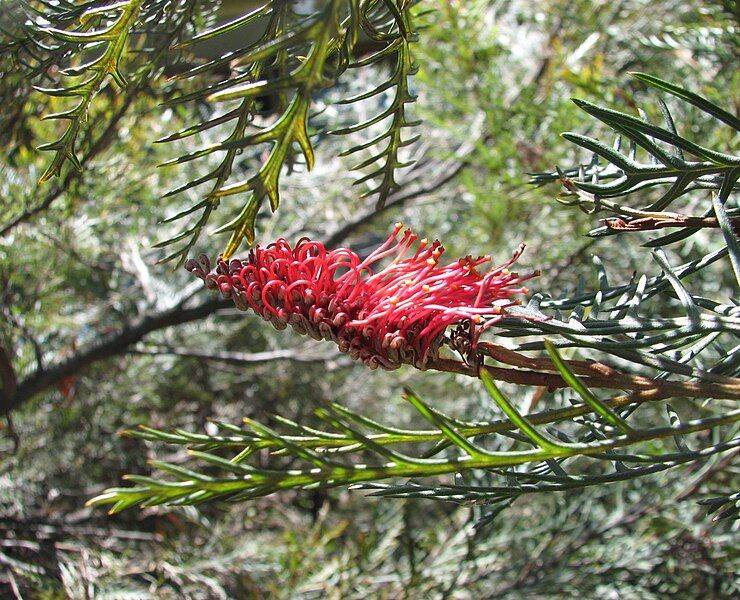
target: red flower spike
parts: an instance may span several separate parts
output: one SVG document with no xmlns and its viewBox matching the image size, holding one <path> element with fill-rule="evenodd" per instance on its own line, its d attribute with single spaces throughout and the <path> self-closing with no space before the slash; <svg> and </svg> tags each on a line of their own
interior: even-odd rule
<svg viewBox="0 0 740 600">
<path fill-rule="evenodd" d="M 470 337 L 468 347 L 473 353 L 481 333 L 502 318 L 506 308 L 519 303 L 513 296 L 529 292 L 521 284 L 539 273 L 520 276 L 508 269 L 524 250 L 523 244 L 505 264 L 482 274 L 478 269 L 491 260 L 490 256 L 474 258 L 467 256 L 445 266 L 438 265 L 445 248 L 436 239 L 431 245 L 408 230 L 398 224 L 387 240 L 363 260 L 353 251 L 343 248 L 327 251 L 321 243 L 301 238 L 293 248 L 282 238 L 264 248 L 257 246 L 246 259 L 219 260 L 213 273 L 208 257 L 187 261 L 186 268 L 203 280 L 208 288 L 218 290 L 241 310 L 251 309 L 280 329 L 290 326 L 298 332 L 319 339 L 333 340 L 342 351 L 373 368 L 396 369 L 402 364 L 411 364 L 421 369 L 436 358 L 447 328 L 455 324 Z M 379 261 L 392 256 L 391 263 L 376 272 L 373 268 Z"/>
</svg>

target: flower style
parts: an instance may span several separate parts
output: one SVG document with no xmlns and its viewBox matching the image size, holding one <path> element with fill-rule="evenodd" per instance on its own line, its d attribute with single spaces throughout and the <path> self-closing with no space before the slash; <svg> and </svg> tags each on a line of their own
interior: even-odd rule
<svg viewBox="0 0 740 600">
<path fill-rule="evenodd" d="M 429 243 L 405 228 L 399 240 L 403 225 L 396 224 L 394 231 L 384 243 L 364 259 L 345 247 L 329 251 L 319 242 L 302 237 L 293 248 L 282 238 L 264 248 L 257 246 L 246 259 L 219 260 L 213 273 L 208 257 L 187 261 L 186 268 L 203 280 L 208 288 L 218 290 L 241 310 L 251 309 L 281 330 L 289 325 L 298 332 L 319 339 L 333 340 L 342 351 L 373 368 L 395 369 L 404 363 L 423 369 L 436 358 L 448 327 L 457 324 L 469 337 L 468 349 L 473 353 L 481 333 L 502 318 L 506 308 L 519 303 L 513 296 L 529 292 L 521 283 L 539 273 L 521 276 L 507 268 L 523 253 L 523 244 L 506 263 L 481 274 L 477 268 L 491 260 L 490 255 L 474 258 L 467 256 L 445 266 L 438 265 L 445 248 L 437 241 Z M 376 272 L 373 267 L 385 259 L 391 262 Z"/>
</svg>

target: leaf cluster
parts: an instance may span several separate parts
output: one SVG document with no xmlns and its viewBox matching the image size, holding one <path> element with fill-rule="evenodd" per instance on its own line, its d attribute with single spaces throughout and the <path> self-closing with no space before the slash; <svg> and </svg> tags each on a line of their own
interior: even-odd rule
<svg viewBox="0 0 740 600">
<path fill-rule="evenodd" d="M 589 214 L 607 211 L 619 217 L 590 233 L 594 237 L 641 226 L 648 230 L 653 223 L 677 227 L 679 231 L 648 241 L 647 246 L 658 247 L 685 239 L 701 229 L 695 224 L 715 213 L 733 255 L 733 263 L 737 263 L 737 248 L 731 228 L 738 226 L 731 221 L 738 218 L 737 209 L 726 210 L 724 206 L 733 192 L 737 192 L 740 175 L 740 156 L 715 150 L 694 142 L 680 134 L 665 101 L 659 100 L 665 126 L 651 124 L 642 110 L 639 117 L 620 111 L 599 106 L 583 100 L 573 100 L 581 109 L 608 126 L 618 134 L 612 147 L 595 138 L 572 132 L 562 133 L 564 138 L 592 152 L 592 159 L 589 163 L 551 173 L 539 173 L 532 176 L 531 183 L 536 184 L 559 180 L 567 191 L 558 198 L 563 204 L 577 206 Z M 736 132 L 740 129 L 740 121 L 733 114 L 698 94 L 649 74 L 632 73 L 637 80 L 682 100 Z M 708 206 L 698 218 L 672 213 L 666 210 L 676 199 L 695 190 L 710 190 L 717 193 L 721 207 Z M 658 197 L 644 207 L 634 208 L 620 203 L 615 200 L 638 194 L 645 195 L 652 188 L 663 189 Z M 638 161 L 638 148 L 647 154 L 648 162 Z M 624 140 L 629 142 L 628 150 L 623 150 Z"/>
<path fill-rule="evenodd" d="M 525 417 L 500 390 L 484 366 L 479 373 L 487 392 L 507 418 L 491 423 L 466 423 L 440 413 L 407 389 L 405 399 L 435 428 L 431 430 L 404 430 L 381 424 L 335 403 L 327 403 L 315 412 L 330 430 L 313 428 L 276 416 L 275 420 L 292 433 L 285 435 L 251 419 L 245 419 L 245 428 L 219 423 L 220 435 L 193 434 L 182 430 L 167 432 L 146 427 L 128 434 L 142 439 L 186 446 L 191 457 L 229 475 L 214 476 L 179 465 L 157 461 L 152 466 L 176 478 L 173 482 L 140 475 L 126 476 L 135 486 L 108 490 L 90 501 L 91 505 L 111 504 L 113 514 L 138 503 L 143 506 L 192 504 L 220 498 L 238 502 L 294 488 L 309 490 L 352 485 L 382 496 L 434 498 L 463 502 L 506 503 L 526 493 L 564 490 L 636 478 L 737 448 L 738 438 L 694 451 L 679 441 L 677 454 L 633 454 L 617 451 L 622 447 L 662 438 L 680 436 L 735 423 L 740 417 L 739 410 L 682 423 L 674 409 L 669 406 L 670 427 L 634 428 L 610 404 L 599 399 L 576 376 L 551 343 L 546 347 L 562 376 L 582 400 L 571 409 L 554 410 Z M 463 474 L 473 470 L 487 470 L 508 478 L 508 485 L 431 487 L 413 483 L 387 486 L 374 482 L 390 478 L 415 478 L 456 473 Z M 615 465 L 612 473 L 569 475 L 563 467 L 565 462 L 581 456 Z M 586 433 L 578 435 L 560 430 L 543 431 L 539 425 L 573 421 L 580 416 Z M 248 463 L 263 449 L 285 460 L 282 467 Z M 513 440 L 511 450 L 491 450 L 487 447 L 496 435 Z M 350 458 L 370 454 L 374 462 L 356 462 Z M 395 448 L 399 446 L 424 449 L 410 453 Z M 533 467 L 521 473 L 513 469 L 521 464 Z M 219 454 L 221 450 L 230 451 L 230 459 Z"/>
<path fill-rule="evenodd" d="M 177 249 L 163 260 L 184 260 L 223 198 L 242 197 L 241 207 L 229 221 L 214 232 L 231 234 L 223 254 L 230 256 L 244 240 L 253 244 L 257 216 L 266 200 L 274 212 L 280 201 L 279 182 L 282 171 L 296 166 L 298 146 L 306 170 L 314 164 L 314 147 L 308 122 L 319 92 L 335 86 L 345 72 L 392 63 L 391 73 L 371 91 L 343 99 L 344 104 L 374 99 L 380 104 L 389 93 L 395 94 L 388 106 L 366 121 L 332 132 L 336 134 L 354 134 L 385 123 L 383 132 L 345 152 L 370 154 L 354 167 L 360 170 L 376 165 L 356 183 L 372 183 L 365 195 L 376 195 L 379 208 L 398 186 L 395 172 L 407 165 L 400 158 L 401 149 L 414 142 L 401 134 L 416 123 L 408 119 L 407 104 L 414 101 L 408 82 L 416 70 L 410 47 L 417 38 L 411 18 L 411 3 L 405 0 L 332 0 L 308 15 L 291 2 L 267 1 L 228 22 L 212 26 L 186 39 L 182 35 L 199 21 L 200 3 L 133 0 L 110 4 L 93 0 L 82 5 L 69 4 L 29 6 L 38 16 L 29 22 L 29 42 L 43 50 L 30 74 L 43 78 L 48 67 L 66 62 L 71 64 L 59 71 L 59 84 L 36 88 L 51 97 L 71 99 L 71 106 L 44 117 L 67 123 L 59 138 L 40 147 L 55 154 L 52 162 L 41 177 L 42 182 L 60 174 L 66 161 L 79 171 L 83 168 L 74 147 L 96 97 L 110 77 L 121 89 L 127 85 L 123 62 L 135 71 L 148 64 L 149 75 L 161 73 L 161 69 L 175 70 L 166 89 L 165 105 L 177 109 L 186 104 L 207 104 L 206 118 L 157 141 L 162 142 L 185 142 L 212 129 L 227 132 L 222 140 L 165 162 L 162 166 L 181 165 L 218 153 L 222 160 L 208 172 L 182 183 L 164 195 L 170 198 L 207 185 L 208 191 L 164 221 L 190 221 L 180 232 L 160 243 L 162 247 L 175 245 Z M 205 43 L 218 44 L 234 31 L 244 34 L 252 29 L 260 32 L 257 38 L 212 59 L 199 62 L 191 50 Z M 244 180 L 231 182 L 237 159 L 247 149 L 255 154 L 262 145 L 270 146 L 260 167 Z M 181 57 L 177 66 L 172 65 L 171 49 Z M 264 106 L 274 104 L 270 114 L 265 114 Z"/>
</svg>

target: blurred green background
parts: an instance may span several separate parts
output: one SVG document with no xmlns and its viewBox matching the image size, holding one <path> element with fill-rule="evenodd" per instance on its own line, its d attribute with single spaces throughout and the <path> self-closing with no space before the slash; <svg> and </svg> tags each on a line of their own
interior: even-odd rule
<svg viewBox="0 0 740 600">
<path fill-rule="evenodd" d="M 272 329 L 256 317 L 223 308 L 199 319 L 159 327 L 27 399 L 0 436 L 0 588 L 5 598 L 20 590 L 25 598 L 537 598 L 737 598 L 737 525 L 711 522 L 692 496 L 738 484 L 734 454 L 717 456 L 695 469 L 670 471 L 639 480 L 561 494 L 525 496 L 486 527 L 474 529 L 482 507 L 419 501 L 368 498 L 356 491 L 289 492 L 240 504 L 135 510 L 111 517 L 84 502 L 130 472 L 147 473 L 147 460 L 185 461 L 171 449 L 117 435 L 136 423 L 209 432 L 209 419 L 238 423 L 244 415 L 269 422 L 272 413 L 309 423 L 316 399 L 335 400 L 399 426 L 419 420 L 399 398 L 406 384 L 440 410 L 471 420 L 491 417 L 495 410 L 477 383 L 458 376 L 403 369 L 392 372 L 370 371 L 325 345 Z M 597 253 L 618 279 L 646 266 L 640 247 L 585 237 L 596 219 L 555 202 L 558 186 L 529 187 L 528 174 L 589 159 L 558 136 L 564 130 L 594 133 L 595 123 L 569 100 L 572 96 L 619 107 L 656 106 L 630 71 L 646 71 L 693 89 L 737 111 L 737 17 L 733 2 L 658 0 L 521 2 L 426 0 L 433 12 L 420 18 L 421 40 L 412 47 L 420 70 L 413 83 L 422 139 L 409 149 L 412 196 L 371 217 L 374 199 L 359 200 L 349 159 L 336 158 L 349 140 L 319 133 L 316 168 L 282 178 L 282 210 L 259 220 L 258 242 L 308 235 L 357 248 L 372 247 L 400 220 L 424 236 L 441 239 L 451 257 L 489 253 L 501 263 L 521 241 L 528 244 L 520 269 L 542 268 L 536 287 L 555 295 L 576 285 L 578 274 L 595 283 L 591 255 Z M 0 70 L 3 106 L 0 193 L 3 226 L 0 241 L 0 303 L 3 346 L 13 348 L 20 380 L 112 334 L 209 300 L 187 272 L 156 263 L 165 253 L 152 245 L 177 229 L 157 222 L 185 207 L 188 198 L 161 200 L 162 193 L 209 169 L 208 160 L 159 170 L 154 166 L 178 154 L 175 147 L 150 143 L 193 122 L 193 110 L 208 114 L 208 105 L 162 109 L 157 91 L 143 88 L 113 123 L 126 98 L 104 90 L 96 101 L 83 149 L 112 122 L 106 146 L 91 158 L 84 174 L 54 195 L 56 183 L 36 184 L 49 159 L 33 148 L 50 138 L 56 124 L 40 120 L 59 101 L 33 91 L 6 63 Z M 364 74 L 318 99 L 317 131 L 360 120 L 367 108 L 332 104 L 340 95 L 372 88 L 372 76 Z M 728 143 L 698 115 L 679 105 L 674 118 L 709 145 Z M 700 235 L 669 251 L 682 260 L 702 255 L 712 241 Z M 235 180 L 254 170 L 261 156 L 247 152 L 236 162 Z M 706 272 L 707 284 L 719 293 L 733 285 L 721 272 Z M 221 241 L 204 236 L 196 250 L 214 255 Z M 201 145 L 219 139 L 210 131 L 198 137 Z M 534 395 L 519 391 L 522 402 L 531 404 Z"/>
</svg>

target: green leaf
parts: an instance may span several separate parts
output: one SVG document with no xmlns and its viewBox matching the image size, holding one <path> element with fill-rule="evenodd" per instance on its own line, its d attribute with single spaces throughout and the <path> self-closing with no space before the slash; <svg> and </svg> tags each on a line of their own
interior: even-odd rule
<svg viewBox="0 0 740 600">
<path fill-rule="evenodd" d="M 637 118 L 618 111 L 601 107 L 583 100 L 573 99 L 573 102 L 583 110 L 609 125 L 621 126 L 626 130 L 635 130 L 668 143 L 674 146 L 723 166 L 740 166 L 740 158 L 706 148 L 694 143 L 663 128 L 645 122 Z"/>
<path fill-rule="evenodd" d="M 55 151 L 54 159 L 39 179 L 39 183 L 43 183 L 55 176 L 59 176 L 66 160 L 70 161 L 76 170 L 81 171 L 83 167 L 75 154 L 75 142 L 95 95 L 102 87 L 108 74 L 121 87 L 125 87 L 126 82 L 119 69 L 119 64 L 124 53 L 127 39 L 136 22 L 143 0 L 125 0 L 108 6 L 86 8 L 79 18 L 83 23 L 94 15 L 102 13 L 120 13 L 106 29 L 91 31 L 67 31 L 49 27 L 43 30 L 54 38 L 73 44 L 79 44 L 92 48 L 100 44 L 105 48 L 101 56 L 77 68 L 62 70 L 62 74 L 75 78 L 91 72 L 91 76 L 81 83 L 73 83 L 54 90 L 38 88 L 42 92 L 52 96 L 63 97 L 75 96 L 80 98 L 79 103 L 71 110 L 63 111 L 47 117 L 53 119 L 61 119 L 69 121 L 66 130 L 56 142 L 39 146 L 39 150 L 48 150 Z"/>
<path fill-rule="evenodd" d="M 271 1 L 265 3 L 256 9 L 228 22 L 212 28 L 178 44 L 175 48 L 185 47 L 206 40 L 214 39 L 220 35 L 233 31 L 271 12 L 273 3 Z"/>
<path fill-rule="evenodd" d="M 630 72 L 629 74 L 649 85 L 665 91 L 688 102 L 721 121 L 729 125 L 737 131 L 740 131 L 740 119 L 713 103 L 695 93 L 652 75 L 639 72 Z"/>
<path fill-rule="evenodd" d="M 631 435 L 635 432 L 630 426 L 609 407 L 598 399 L 581 381 L 571 370 L 561 356 L 554 345 L 547 338 L 544 342 L 547 351 L 561 375 L 568 385 L 577 392 L 588 405 L 607 422 L 618 430 L 627 435 Z"/>
<path fill-rule="evenodd" d="M 525 417 L 523 417 L 497 387 L 494 380 L 485 367 L 479 368 L 479 375 L 492 399 L 496 402 L 506 415 L 526 436 L 530 438 L 535 445 L 552 454 L 557 455 L 561 453 L 567 453 L 567 448 L 549 436 L 540 433 L 535 428 Z"/>
</svg>

